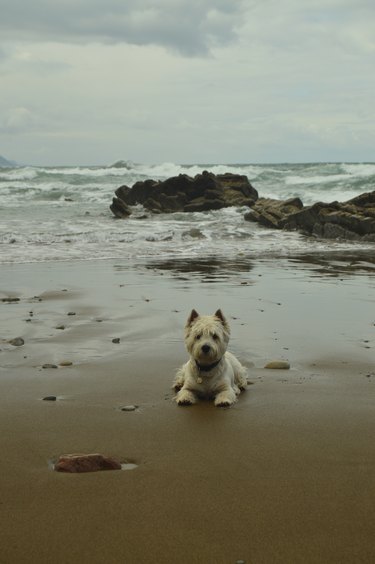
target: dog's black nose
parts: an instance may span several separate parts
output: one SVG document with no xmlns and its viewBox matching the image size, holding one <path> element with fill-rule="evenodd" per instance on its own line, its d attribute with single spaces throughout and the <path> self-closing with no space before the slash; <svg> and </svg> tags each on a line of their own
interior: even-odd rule
<svg viewBox="0 0 375 564">
<path fill-rule="evenodd" d="M 202 346 L 202 352 L 206 354 L 207 353 L 210 351 L 210 346 L 206 344 Z"/>
</svg>

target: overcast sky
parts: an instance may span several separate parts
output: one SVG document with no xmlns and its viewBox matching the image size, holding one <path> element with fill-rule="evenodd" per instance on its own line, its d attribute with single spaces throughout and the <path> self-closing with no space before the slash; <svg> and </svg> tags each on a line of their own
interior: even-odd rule
<svg viewBox="0 0 375 564">
<path fill-rule="evenodd" d="M 0 0 L 0 155 L 23 163 L 47 165 L 110 164 L 119 159 L 148 163 L 228 163 L 339 161 L 375 161 L 375 0 L 54 0 Z"/>
</svg>

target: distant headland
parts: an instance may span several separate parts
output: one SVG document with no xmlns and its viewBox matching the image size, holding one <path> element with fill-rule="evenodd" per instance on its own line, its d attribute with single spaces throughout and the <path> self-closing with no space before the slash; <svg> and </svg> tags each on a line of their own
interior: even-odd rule
<svg viewBox="0 0 375 564">
<path fill-rule="evenodd" d="M 0 167 L 10 167 L 17 166 L 17 164 L 16 162 L 7 160 L 7 159 L 0 155 Z"/>
</svg>

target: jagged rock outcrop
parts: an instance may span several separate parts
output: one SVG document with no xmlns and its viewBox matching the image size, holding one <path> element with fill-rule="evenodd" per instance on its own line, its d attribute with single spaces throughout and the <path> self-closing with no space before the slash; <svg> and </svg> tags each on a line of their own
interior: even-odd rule
<svg viewBox="0 0 375 564">
<path fill-rule="evenodd" d="M 129 207 L 140 203 L 147 209 L 155 213 L 170 213 L 180 211 L 188 212 L 203 211 L 233 206 L 251 206 L 258 198 L 258 194 L 245 175 L 238 175 L 229 173 L 218 175 L 206 171 L 193 177 L 184 174 L 162 181 L 148 180 L 135 183 L 132 187 L 122 186 L 116 190 L 116 195 L 110 207 L 116 217 L 127 217 L 131 212 Z"/>
<path fill-rule="evenodd" d="M 251 211 L 244 216 L 246 220 L 257 222 L 265 226 L 277 229 L 298 230 L 305 234 L 331 239 L 337 239 L 375 241 L 375 191 L 355 197 L 347 202 L 318 203 L 305 207 L 298 198 L 286 201 L 275 200 L 259 198 Z"/>
<path fill-rule="evenodd" d="M 250 183 L 246 176 L 229 173 L 218 175 L 206 171 L 193 177 L 183 174 L 163 181 L 147 180 L 135 183 L 133 187 L 123 186 L 118 188 L 110 208 L 116 217 L 125 218 L 132 213 L 131 207 L 140 204 L 153 213 L 192 212 L 219 209 L 232 206 L 248 206 L 250 211 L 244 215 L 246 220 L 256 222 L 266 227 L 277 229 L 296 230 L 308 235 L 331 239 L 375 241 L 375 191 L 363 194 L 346 202 L 318 203 L 305 207 L 299 198 L 292 198 L 285 201 L 267 198 L 258 198 L 258 192 Z"/>
<path fill-rule="evenodd" d="M 268 198 L 259 198 L 256 203 L 252 206 L 252 210 L 245 215 L 245 220 L 256 222 L 266 227 L 274 228 L 278 229 L 282 228 L 281 223 L 285 218 L 292 214 L 297 212 L 303 208 L 303 203 L 299 198 L 295 198 L 284 201 Z"/>
</svg>

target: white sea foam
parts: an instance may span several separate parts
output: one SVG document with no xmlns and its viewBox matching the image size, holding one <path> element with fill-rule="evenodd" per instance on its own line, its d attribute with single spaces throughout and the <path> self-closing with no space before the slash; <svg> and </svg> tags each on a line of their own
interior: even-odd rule
<svg viewBox="0 0 375 564">
<path fill-rule="evenodd" d="M 30 180 L 34 180 L 33 179 L 37 178 L 39 169 L 35 168 L 27 167 L 22 168 L 15 168 L 11 170 L 3 171 L 0 168 L 0 182 L 5 181 Z"/>
<path fill-rule="evenodd" d="M 285 179 L 285 185 L 313 185 L 322 184 L 335 183 L 340 182 L 344 180 L 348 180 L 348 174 L 334 174 L 336 175 L 312 176 L 308 176 L 304 177 L 298 176 L 287 176 Z"/>
<path fill-rule="evenodd" d="M 358 163 L 354 164 L 348 163 L 342 163 L 342 169 L 352 176 L 361 177 L 368 177 L 372 176 L 375 177 L 375 164 L 367 163 L 362 163 L 364 164 Z"/>
<path fill-rule="evenodd" d="M 218 174 L 229 172 L 246 175 L 261 196 L 284 199 L 299 196 L 306 205 L 318 201 L 347 200 L 363 192 L 374 189 L 375 164 L 241 165 L 181 165 L 173 163 L 163 163 L 158 165 L 136 164 L 128 162 L 121 167 L 30 167 L 9 169 L 0 172 L 0 263 L 57 260 L 88 260 L 100 258 L 180 257 L 221 256 L 288 256 L 292 254 L 319 252 L 323 250 L 352 248 L 353 243 L 341 243 L 308 239 L 298 234 L 267 230 L 243 219 L 246 209 L 235 208 L 199 213 L 186 213 L 164 214 L 146 217 L 141 206 L 137 207 L 130 219 L 123 221 L 114 219 L 109 209 L 116 188 L 123 184 L 131 186 L 137 181 L 149 178 L 160 180 L 180 174 L 196 175 L 206 169 Z M 193 236 L 199 231 L 202 238 Z"/>
</svg>

